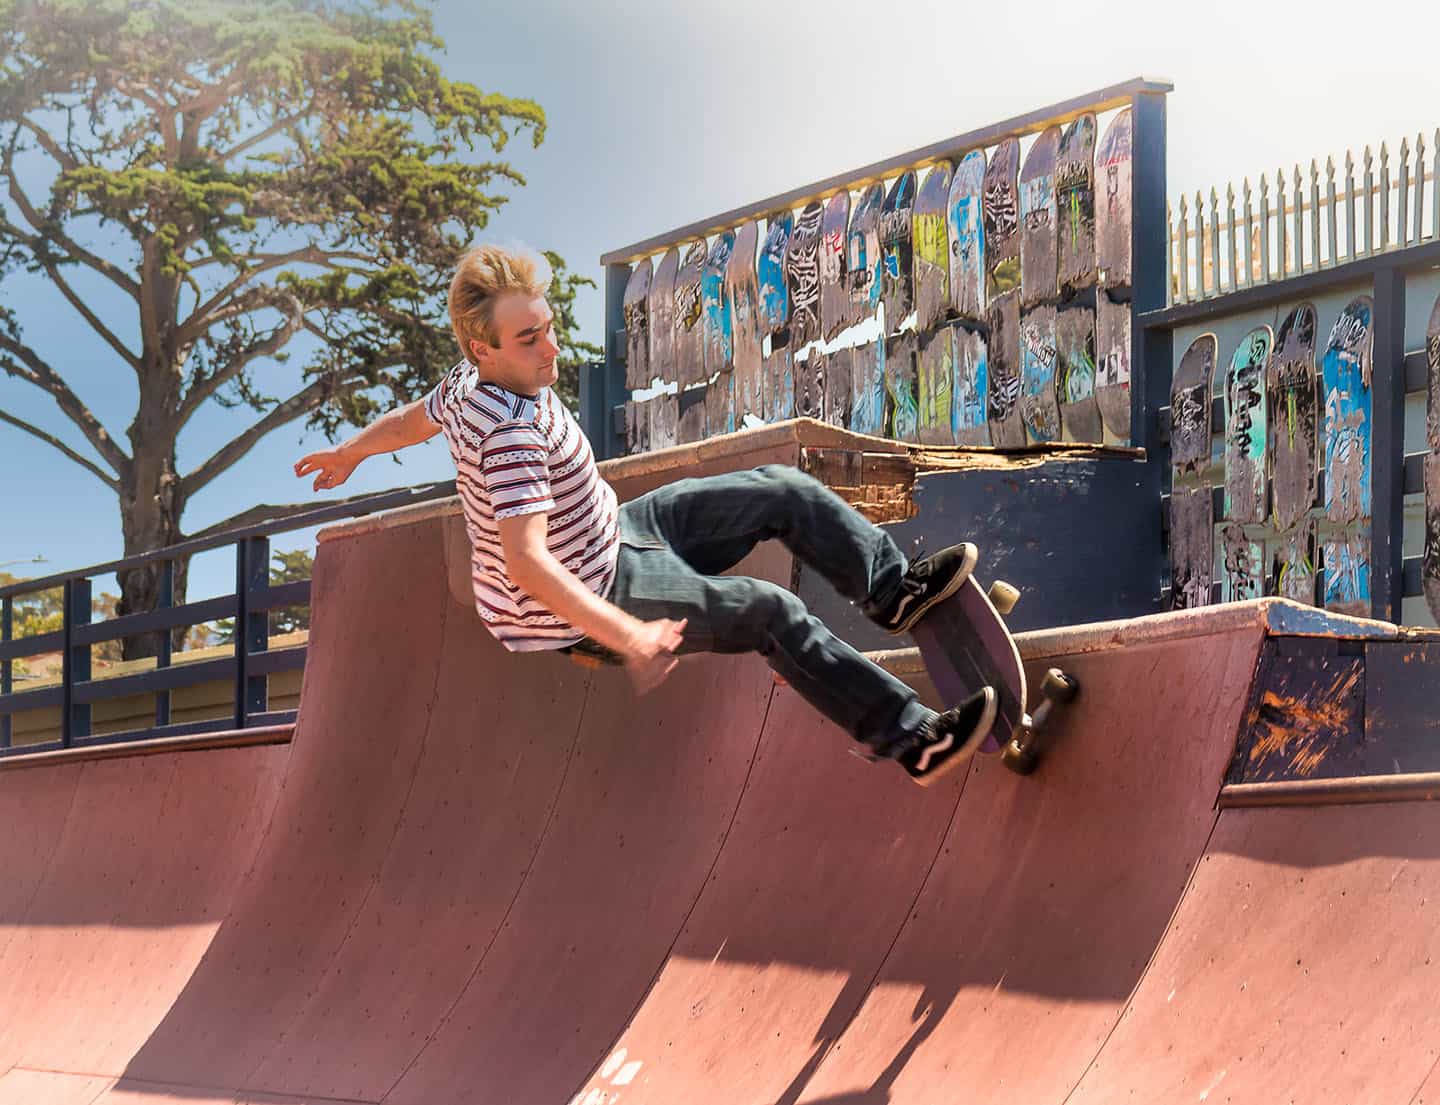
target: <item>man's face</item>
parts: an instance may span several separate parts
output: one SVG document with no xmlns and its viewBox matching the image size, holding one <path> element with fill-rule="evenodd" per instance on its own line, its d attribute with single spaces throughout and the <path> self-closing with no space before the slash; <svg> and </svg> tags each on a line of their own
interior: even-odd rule
<svg viewBox="0 0 1440 1105">
<path fill-rule="evenodd" d="M 554 384 L 558 376 L 556 361 L 559 349 L 553 326 L 553 314 L 544 296 L 531 297 L 521 292 L 503 294 L 495 303 L 493 322 L 498 344 L 493 347 L 477 341 L 471 341 L 471 360 L 487 379 L 520 394 L 533 395 L 543 388 Z"/>
</svg>

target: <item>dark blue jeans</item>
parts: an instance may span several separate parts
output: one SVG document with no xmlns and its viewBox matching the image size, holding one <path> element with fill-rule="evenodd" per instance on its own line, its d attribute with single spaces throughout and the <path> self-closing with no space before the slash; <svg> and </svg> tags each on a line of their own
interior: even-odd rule
<svg viewBox="0 0 1440 1105">
<path fill-rule="evenodd" d="M 688 619 L 681 652 L 758 652 L 804 699 L 857 740 L 877 747 L 920 729 L 932 715 L 910 687 L 867 659 L 811 615 L 799 597 L 778 584 L 748 577 L 723 575 L 763 540 L 776 539 L 864 611 L 884 608 L 897 592 L 908 562 L 892 539 L 821 483 L 789 466 L 773 465 L 742 472 L 676 481 L 620 506 L 620 554 L 611 602 L 641 620 Z"/>
</svg>

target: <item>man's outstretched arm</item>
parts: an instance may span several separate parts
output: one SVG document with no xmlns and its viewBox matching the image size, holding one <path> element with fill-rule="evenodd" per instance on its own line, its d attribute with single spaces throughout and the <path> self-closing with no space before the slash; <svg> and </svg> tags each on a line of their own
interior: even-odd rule
<svg viewBox="0 0 1440 1105">
<path fill-rule="evenodd" d="M 369 456 L 393 452 L 428 440 L 440 432 L 440 427 L 431 421 L 426 414 L 423 400 L 418 400 L 387 413 L 344 442 L 331 449 L 318 451 L 302 457 L 295 465 L 295 475 L 302 477 L 312 472 L 317 473 L 313 486 L 314 490 L 336 487 L 345 482 L 358 464 Z"/>
</svg>

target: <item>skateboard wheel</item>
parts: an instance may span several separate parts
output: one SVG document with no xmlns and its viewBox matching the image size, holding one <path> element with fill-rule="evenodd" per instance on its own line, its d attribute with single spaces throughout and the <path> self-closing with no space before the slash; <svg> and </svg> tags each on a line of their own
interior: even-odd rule
<svg viewBox="0 0 1440 1105">
<path fill-rule="evenodd" d="M 1010 614 L 1020 597 L 1020 591 L 1015 587 L 1003 581 L 993 581 L 988 591 L 988 596 L 991 602 L 1002 616 Z"/>
<path fill-rule="evenodd" d="M 1013 738 L 1005 746 L 1002 753 L 1002 762 L 1006 768 L 1018 775 L 1026 776 L 1032 774 L 1038 765 L 1039 757 L 1033 748 L 1023 747 Z"/>
<path fill-rule="evenodd" d="M 1042 684 L 1041 691 L 1044 697 L 1059 703 L 1068 703 L 1076 697 L 1079 691 L 1079 684 L 1077 680 L 1056 668 L 1050 668 L 1046 673 Z"/>
</svg>

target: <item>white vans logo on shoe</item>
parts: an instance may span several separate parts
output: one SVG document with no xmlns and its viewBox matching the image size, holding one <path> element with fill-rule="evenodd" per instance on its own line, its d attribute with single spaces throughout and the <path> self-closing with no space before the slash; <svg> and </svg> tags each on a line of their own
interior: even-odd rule
<svg viewBox="0 0 1440 1105">
<path fill-rule="evenodd" d="M 944 739 L 927 746 L 917 762 L 916 771 L 922 774 L 929 770 L 930 761 L 933 757 L 946 751 L 952 747 L 954 743 L 953 734 L 947 734 Z"/>
</svg>

